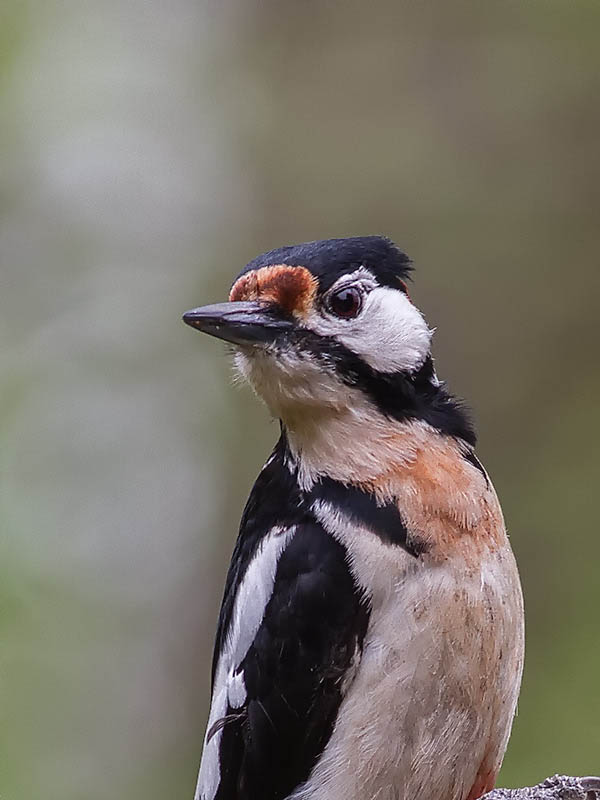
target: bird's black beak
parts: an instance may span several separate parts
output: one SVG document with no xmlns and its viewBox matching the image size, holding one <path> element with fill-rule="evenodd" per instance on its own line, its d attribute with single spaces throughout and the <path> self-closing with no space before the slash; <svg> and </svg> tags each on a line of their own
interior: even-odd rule
<svg viewBox="0 0 600 800">
<path fill-rule="evenodd" d="M 187 312 L 182 316 L 185 323 L 205 333 L 238 345 L 270 344 L 281 334 L 293 329 L 293 320 L 276 304 L 257 301 L 235 301 L 200 307 Z"/>
</svg>

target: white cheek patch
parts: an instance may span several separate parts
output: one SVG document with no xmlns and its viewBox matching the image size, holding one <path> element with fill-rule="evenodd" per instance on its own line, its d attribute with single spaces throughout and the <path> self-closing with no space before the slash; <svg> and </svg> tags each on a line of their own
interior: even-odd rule
<svg viewBox="0 0 600 800">
<path fill-rule="evenodd" d="M 366 295 L 363 309 L 357 318 L 349 320 L 337 319 L 329 315 L 325 317 L 315 312 L 308 321 L 308 326 L 318 334 L 333 337 L 361 358 L 375 370 L 386 373 L 401 371 L 410 372 L 417 370 L 429 355 L 432 333 L 419 310 L 415 307 L 404 293 L 387 287 L 376 287 Z"/>
</svg>

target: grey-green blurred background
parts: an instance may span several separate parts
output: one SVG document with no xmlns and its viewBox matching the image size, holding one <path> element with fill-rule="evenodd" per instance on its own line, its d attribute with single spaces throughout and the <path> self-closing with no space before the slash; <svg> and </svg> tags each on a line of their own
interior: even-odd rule
<svg viewBox="0 0 600 800">
<path fill-rule="evenodd" d="M 522 572 L 527 608 L 527 660 L 518 718 L 501 777 L 503 785 L 524 785 L 557 771 L 580 775 L 600 770 L 598 435 L 600 4 L 595 0 L 495 2 L 166 2 L 5 2 L 0 7 L 0 256 L 1 681 L 0 794 L 4 800 L 89 800 L 189 798 L 193 792 L 207 710 L 212 639 L 224 576 L 243 503 L 278 431 L 248 390 L 233 387 L 224 347 L 182 325 L 180 315 L 189 307 L 224 299 L 231 280 L 246 261 L 267 248 L 320 237 L 386 233 L 410 253 L 417 267 L 412 295 L 438 330 L 435 347 L 439 372 L 475 408 L 480 434 L 479 452 L 496 482 Z"/>
</svg>

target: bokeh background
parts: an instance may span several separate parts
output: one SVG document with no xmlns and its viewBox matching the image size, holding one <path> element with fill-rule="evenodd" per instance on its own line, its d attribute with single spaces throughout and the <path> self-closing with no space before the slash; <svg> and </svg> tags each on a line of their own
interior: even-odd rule
<svg viewBox="0 0 600 800">
<path fill-rule="evenodd" d="M 87 800 L 191 798 L 207 712 L 209 661 L 222 584 L 244 499 L 278 432 L 247 389 L 233 387 L 224 347 L 181 324 L 184 309 L 223 299 L 237 270 L 256 253 L 282 244 L 330 236 L 386 233 L 410 253 L 417 267 L 413 295 L 438 330 L 435 347 L 439 372 L 475 409 L 480 435 L 479 451 L 498 487 L 522 573 L 527 607 L 527 660 L 519 711 L 500 783 L 523 786 L 558 771 L 581 775 L 600 771 L 600 617 L 598 493 L 600 478 L 598 407 L 600 112 L 600 4 L 593 0 L 507 2 L 198 2 L 194 1 L 5 2 L 0 7 L 0 269 L 1 671 L 0 794 L 4 800 Z"/>
</svg>

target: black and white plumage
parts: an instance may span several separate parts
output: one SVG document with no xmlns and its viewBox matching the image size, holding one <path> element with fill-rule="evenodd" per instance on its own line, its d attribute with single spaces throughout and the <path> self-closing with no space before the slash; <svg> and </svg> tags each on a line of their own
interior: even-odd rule
<svg viewBox="0 0 600 800">
<path fill-rule="evenodd" d="M 409 542 L 398 510 L 393 504 L 379 505 L 371 494 L 326 478 L 318 481 L 308 493 L 300 488 L 284 433 L 254 486 L 245 510 L 227 581 L 217 633 L 213 679 L 217 696 L 221 685 L 228 685 L 227 709 L 215 708 L 208 727 L 213 762 L 207 757 L 205 771 L 217 778 L 216 764 L 224 765 L 215 797 L 285 797 L 306 779 L 331 732 L 345 687 L 359 661 L 370 611 L 370 601 L 350 573 L 346 548 L 325 530 L 317 515 L 324 498 L 349 520 L 372 531 L 383 540 L 401 547 L 416 557 L 420 551 L 419 543 Z M 229 667 L 216 678 L 221 657 Z M 252 606 L 252 620 L 242 618 L 250 602 Z M 232 626 L 236 596 L 240 615 Z M 253 642 L 245 649 L 251 634 Z"/>
<path fill-rule="evenodd" d="M 210 714 L 207 750 L 200 779 L 200 796 L 220 798 L 251 797 L 275 798 L 286 797 L 307 778 L 331 732 L 344 688 L 344 677 L 353 669 L 361 649 L 369 614 L 368 601 L 361 596 L 349 571 L 343 546 L 327 533 L 311 510 L 311 497 L 304 497 L 286 463 L 283 439 L 258 479 L 246 507 L 227 582 L 217 636 L 214 686 L 215 698 L 226 695 Z"/>
<path fill-rule="evenodd" d="M 234 284 L 229 303 L 188 311 L 186 322 L 236 345 L 238 368 L 283 424 L 281 438 L 258 478 L 245 508 L 227 579 L 215 645 L 212 700 L 195 800 L 440 800 L 473 800 L 493 785 L 505 749 L 517 697 L 523 658 L 522 601 L 518 576 L 493 488 L 473 451 L 474 431 L 463 409 L 436 378 L 430 351 L 431 332 L 406 294 L 409 260 L 385 238 L 363 238 L 309 243 L 273 251 L 251 261 Z"/>
</svg>

